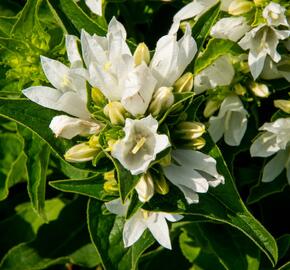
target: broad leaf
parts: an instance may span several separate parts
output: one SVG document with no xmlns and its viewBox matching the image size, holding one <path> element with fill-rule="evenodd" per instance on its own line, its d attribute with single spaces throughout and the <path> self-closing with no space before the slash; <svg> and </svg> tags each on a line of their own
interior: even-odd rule
<svg viewBox="0 0 290 270">
<path fill-rule="evenodd" d="M 129 248 L 124 248 L 124 245 L 122 237 L 122 231 L 124 223 L 124 218 L 111 214 L 103 215 L 101 208 L 102 204 L 96 200 L 90 199 L 88 204 L 87 213 L 88 226 L 92 242 L 93 242 L 102 261 L 103 266 L 105 270 L 132 270 L 136 269 L 139 258 L 145 250 L 153 244 L 154 239 L 147 230 L 141 237 L 139 241 Z"/>
</svg>

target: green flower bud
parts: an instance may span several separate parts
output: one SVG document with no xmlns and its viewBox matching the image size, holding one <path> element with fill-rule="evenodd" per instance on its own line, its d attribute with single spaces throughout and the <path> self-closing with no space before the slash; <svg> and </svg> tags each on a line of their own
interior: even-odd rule
<svg viewBox="0 0 290 270">
<path fill-rule="evenodd" d="M 245 87 L 238 83 L 239 84 L 234 85 L 234 89 L 236 94 L 242 96 L 244 96 L 245 95 L 247 91 Z"/>
<path fill-rule="evenodd" d="M 125 109 L 121 103 L 117 101 L 112 101 L 114 102 L 109 102 L 104 108 L 104 113 L 110 120 L 113 125 L 123 125 L 125 121 L 125 114 L 126 110 Z"/>
<path fill-rule="evenodd" d="M 249 1 L 243 0 L 235 0 L 231 2 L 228 9 L 228 13 L 235 16 L 247 13 L 248 12 L 253 8 L 253 3 Z"/>
<path fill-rule="evenodd" d="M 256 6 L 262 6 L 267 2 L 265 0 L 253 0 Z"/>
<path fill-rule="evenodd" d="M 93 135 L 89 140 L 88 145 L 93 148 L 98 148 L 100 147 L 99 140 L 99 136 L 95 135 Z"/>
<path fill-rule="evenodd" d="M 221 101 L 217 100 L 208 100 L 206 104 L 205 108 L 203 112 L 204 117 L 208 118 L 209 117 L 215 113 L 219 108 L 221 104 Z"/>
<path fill-rule="evenodd" d="M 140 65 L 143 61 L 147 64 L 149 64 L 150 60 L 150 53 L 148 48 L 146 44 L 144 43 L 139 43 L 134 53 L 134 61 L 136 66 Z"/>
<path fill-rule="evenodd" d="M 274 100 L 274 106 L 279 109 L 280 109 L 286 113 L 290 114 L 290 100 Z"/>
<path fill-rule="evenodd" d="M 193 149 L 195 150 L 199 150 L 205 146 L 206 142 L 204 138 L 200 137 L 195 139 L 194 139 L 186 143 L 184 143 L 183 142 L 182 147 L 187 148 Z"/>
<path fill-rule="evenodd" d="M 159 162 L 160 165 L 164 167 L 169 166 L 171 163 L 171 154 L 167 154 L 166 156 L 162 158 Z"/>
<path fill-rule="evenodd" d="M 93 101 L 96 105 L 100 107 L 104 107 L 105 106 L 107 102 L 106 98 L 103 94 L 98 88 L 94 87 L 93 87 L 91 91 L 91 96 Z"/>
<path fill-rule="evenodd" d="M 267 98 L 270 94 L 269 90 L 267 86 L 267 85 L 254 82 L 252 84 L 251 82 L 250 88 L 254 95 L 261 98 Z"/>
<path fill-rule="evenodd" d="M 152 177 L 150 173 L 151 172 L 147 172 L 142 175 L 138 183 L 135 187 L 136 192 L 137 190 L 139 200 L 142 202 L 146 202 L 150 200 L 153 197 L 154 193 L 154 185 Z"/>
<path fill-rule="evenodd" d="M 160 194 L 162 195 L 166 195 L 169 191 L 169 186 L 166 179 L 165 178 L 163 174 L 159 174 L 158 177 L 156 176 L 152 179 L 154 179 L 155 191 Z"/>
<path fill-rule="evenodd" d="M 90 147 L 88 143 L 81 143 L 72 147 L 66 152 L 64 156 L 65 160 L 69 161 L 70 162 L 84 162 L 88 161 L 93 160 L 94 157 L 100 152 L 100 148 L 92 147 Z"/>
<path fill-rule="evenodd" d="M 187 72 L 175 82 L 174 87 L 175 91 L 180 93 L 183 92 L 190 92 L 192 90 L 194 81 L 193 78 L 193 74 L 191 72 Z"/>
<path fill-rule="evenodd" d="M 174 96 L 172 92 L 173 88 L 171 87 L 160 87 L 154 94 L 148 110 L 154 117 L 158 116 L 159 114 L 163 112 L 171 106 L 174 102 Z"/>
<path fill-rule="evenodd" d="M 191 122 L 185 121 L 187 122 L 182 122 L 179 124 L 178 124 L 174 133 L 178 136 L 178 139 L 187 140 L 192 140 L 202 136 L 205 131 L 205 125 L 201 123 L 197 122 Z"/>
<path fill-rule="evenodd" d="M 119 189 L 117 181 L 115 179 L 111 179 L 111 180 L 106 181 L 103 186 L 104 190 L 108 193 L 114 193 L 119 191 Z"/>
</svg>

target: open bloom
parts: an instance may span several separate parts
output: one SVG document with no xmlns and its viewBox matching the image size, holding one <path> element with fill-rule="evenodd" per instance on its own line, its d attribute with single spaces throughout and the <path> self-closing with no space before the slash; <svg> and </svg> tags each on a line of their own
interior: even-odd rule
<svg viewBox="0 0 290 270">
<path fill-rule="evenodd" d="M 216 59 L 213 63 L 203 70 L 196 75 L 194 81 L 194 91 L 197 95 L 209 89 L 213 89 L 218 86 L 225 86 L 230 85 L 235 73 L 233 66 L 228 56 L 227 55 L 223 55 Z"/>
<path fill-rule="evenodd" d="M 264 8 L 262 16 L 267 20 L 267 24 L 269 25 L 276 26 L 282 25 L 290 27 L 289 26 L 285 13 L 286 9 L 277 3 L 271 2 Z"/>
<path fill-rule="evenodd" d="M 140 208 L 130 219 L 126 220 L 123 231 L 123 239 L 125 247 L 128 247 L 134 244 L 141 236 L 147 228 L 148 228 L 156 240 L 163 246 L 168 249 L 171 249 L 171 244 L 168 225 L 167 226 L 167 221 L 176 222 L 183 218 L 182 215 L 159 212 L 147 211 Z M 107 208 L 110 212 L 120 216 L 125 216 L 127 211 L 128 206 L 128 202 L 123 206 L 120 199 L 116 199 L 105 204 Z"/>
<path fill-rule="evenodd" d="M 166 178 L 180 189 L 183 193 L 186 199 L 189 204 L 194 203 L 198 203 L 199 199 L 198 193 L 206 193 L 209 187 L 215 187 L 224 182 L 224 177 L 217 172 L 216 167 L 216 161 L 211 157 L 207 155 L 197 151 L 189 150 L 182 150 L 174 150 L 172 154 L 175 163 L 173 163 L 169 166 L 163 168 Z"/>
<path fill-rule="evenodd" d="M 229 95 L 231 96 L 226 97 L 222 103 L 219 112 L 217 116 L 211 116 L 209 120 L 209 128 L 208 130 L 214 141 L 217 142 L 224 134 L 224 140 L 228 145 L 235 146 L 239 145 L 245 133 L 247 126 L 247 112 L 244 108 L 242 103 L 238 96 L 234 95 Z"/>
<path fill-rule="evenodd" d="M 134 120 L 127 118 L 126 120 L 124 129 L 125 133 L 125 137 L 114 144 L 113 149 L 111 153 L 113 157 L 119 160 L 123 167 L 129 170 L 134 175 L 136 175 L 145 172 L 148 168 L 150 163 L 155 160 L 157 154 L 170 146 L 170 143 L 167 135 L 161 135 L 157 133 L 158 123 L 156 119 L 155 119 L 150 115 L 140 120 Z"/>
<path fill-rule="evenodd" d="M 249 64 L 251 73 L 254 79 L 255 79 L 259 76 L 263 69 L 266 57 L 269 55 L 275 63 L 280 62 L 281 56 L 276 50 L 279 43 L 279 40 L 283 40 L 289 37 L 290 31 L 288 30 L 278 30 L 271 26 L 265 25 L 267 24 L 262 24 L 253 29 L 246 34 L 239 42 L 240 47 L 245 50 L 249 50 L 248 62 Z"/>
<path fill-rule="evenodd" d="M 281 118 L 271 123 L 265 123 L 259 130 L 265 131 L 255 140 L 250 149 L 251 156 L 267 157 L 277 153 L 274 158 L 269 161 L 265 166 L 263 171 L 262 182 L 269 182 L 273 180 L 281 173 L 285 167 L 287 171 L 287 177 L 290 184 L 290 149 L 289 145 L 290 139 L 290 118 Z"/>
<path fill-rule="evenodd" d="M 240 16 L 242 17 L 229 17 L 220 19 L 211 29 L 210 33 L 212 37 L 223 39 L 228 39 L 236 42 L 237 41 L 247 32 L 250 30 L 250 26 L 247 23 L 245 17 Z"/>
</svg>

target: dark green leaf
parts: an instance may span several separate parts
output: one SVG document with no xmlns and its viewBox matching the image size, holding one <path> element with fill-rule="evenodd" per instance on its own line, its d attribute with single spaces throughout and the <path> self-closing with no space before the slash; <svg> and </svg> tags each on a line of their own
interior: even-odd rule
<svg viewBox="0 0 290 270">
<path fill-rule="evenodd" d="M 90 199 L 88 204 L 87 215 L 88 225 L 91 238 L 100 256 L 105 270 L 132 270 L 136 269 L 139 258 L 145 250 L 153 244 L 154 239 L 147 230 L 141 237 L 139 241 L 129 248 L 124 248 L 124 244 L 122 238 L 122 233 L 124 222 L 124 218 L 112 214 L 106 215 L 102 215 L 101 203 L 94 199 Z"/>
</svg>

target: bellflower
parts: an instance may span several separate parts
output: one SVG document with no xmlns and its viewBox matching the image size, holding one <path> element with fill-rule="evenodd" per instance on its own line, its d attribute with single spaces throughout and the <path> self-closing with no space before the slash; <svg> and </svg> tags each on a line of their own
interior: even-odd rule
<svg viewBox="0 0 290 270">
<path fill-rule="evenodd" d="M 281 118 L 271 123 L 265 123 L 259 130 L 264 131 L 253 143 L 250 149 L 251 156 L 267 157 L 276 154 L 265 166 L 263 171 L 262 182 L 268 182 L 273 181 L 281 172 L 285 167 L 287 172 L 287 178 L 290 185 L 290 148 L 289 144 L 290 140 L 290 118 Z"/>
<path fill-rule="evenodd" d="M 126 120 L 124 129 L 125 133 L 125 137 L 114 144 L 113 149 L 111 153 L 114 158 L 118 159 L 120 163 L 134 175 L 146 172 L 151 162 L 155 159 L 157 154 L 170 146 L 170 143 L 167 135 L 159 135 L 157 132 L 158 126 L 158 122 L 150 115 L 140 120 L 134 120 L 127 118 Z"/>
<path fill-rule="evenodd" d="M 128 247 L 134 244 L 141 236 L 148 227 L 153 236 L 159 243 L 159 244 L 168 249 L 172 249 L 171 244 L 168 225 L 167 226 L 167 221 L 174 222 L 178 221 L 184 217 L 182 215 L 159 212 L 147 211 L 140 208 L 130 219 L 126 220 L 123 231 L 123 238 L 124 246 Z M 128 205 L 128 200 L 123 206 L 120 199 L 117 199 L 112 201 L 105 203 L 106 207 L 110 212 L 120 216 L 125 216 L 127 211 Z"/>
<path fill-rule="evenodd" d="M 217 172 L 216 167 L 216 161 L 211 157 L 207 155 L 197 151 L 189 150 L 179 150 L 173 150 L 172 156 L 175 162 L 169 166 L 163 168 L 164 173 L 168 180 L 179 188 L 183 193 L 188 203 L 190 204 L 199 202 L 199 198 L 198 193 L 206 193 L 209 187 L 215 187 L 224 182 L 224 177 Z"/>
<path fill-rule="evenodd" d="M 277 3 L 271 2 L 264 8 L 262 15 L 266 20 L 268 25 L 277 26 L 282 25 L 290 27 L 289 26 L 285 13 L 286 9 Z"/>
<path fill-rule="evenodd" d="M 247 126 L 247 112 L 244 108 L 242 103 L 239 97 L 235 95 L 227 96 L 221 104 L 219 112 L 217 116 L 211 116 L 209 120 L 209 128 L 208 130 L 214 141 L 217 142 L 224 134 L 224 140 L 228 145 L 235 146 L 239 145 L 245 133 Z"/>
</svg>

